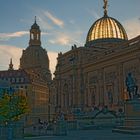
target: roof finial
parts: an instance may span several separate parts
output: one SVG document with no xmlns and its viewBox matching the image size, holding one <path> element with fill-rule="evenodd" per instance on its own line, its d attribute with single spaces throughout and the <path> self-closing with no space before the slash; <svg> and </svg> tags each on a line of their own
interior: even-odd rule
<svg viewBox="0 0 140 140">
<path fill-rule="evenodd" d="M 35 24 L 36 22 L 36 15 L 35 17 Z"/>
<path fill-rule="evenodd" d="M 13 70 L 13 67 L 12 58 L 10 59 L 9 70 Z"/>
<path fill-rule="evenodd" d="M 104 16 L 107 16 L 108 4 L 108 0 L 103 0 L 104 2 L 104 7 L 103 5 L 104 12 Z"/>
</svg>

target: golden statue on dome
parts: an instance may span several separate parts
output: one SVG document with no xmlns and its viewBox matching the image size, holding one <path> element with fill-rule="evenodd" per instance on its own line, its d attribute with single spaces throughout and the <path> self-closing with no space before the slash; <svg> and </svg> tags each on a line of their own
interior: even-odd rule
<svg viewBox="0 0 140 140">
<path fill-rule="evenodd" d="M 110 39 L 110 41 L 115 42 L 113 41 L 117 42 L 114 40 L 123 41 L 128 40 L 128 38 L 125 30 L 121 24 L 120 22 L 113 18 L 109 16 L 108 17 L 107 11 L 108 13 L 108 0 L 103 0 L 104 4 L 103 6 L 104 12 L 104 16 L 99 19 L 98 20 L 94 22 L 89 31 L 87 37 L 86 42 L 87 46 L 89 42 L 89 46 L 93 41 L 100 39 L 104 39 L 101 41 L 104 41 L 106 39 Z"/>
<path fill-rule="evenodd" d="M 103 0 L 104 2 L 104 6 L 103 7 L 104 11 L 104 15 L 107 15 L 108 1 L 109 0 Z"/>
</svg>

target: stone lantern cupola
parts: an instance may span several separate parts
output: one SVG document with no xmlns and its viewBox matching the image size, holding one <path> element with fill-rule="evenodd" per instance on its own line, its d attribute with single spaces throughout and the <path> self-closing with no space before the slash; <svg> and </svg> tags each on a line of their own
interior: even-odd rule
<svg viewBox="0 0 140 140">
<path fill-rule="evenodd" d="M 31 27 L 30 31 L 30 35 L 29 46 L 41 46 L 40 36 L 41 32 L 40 28 L 36 22 L 36 15 L 35 17 L 35 21 L 33 25 Z"/>
</svg>

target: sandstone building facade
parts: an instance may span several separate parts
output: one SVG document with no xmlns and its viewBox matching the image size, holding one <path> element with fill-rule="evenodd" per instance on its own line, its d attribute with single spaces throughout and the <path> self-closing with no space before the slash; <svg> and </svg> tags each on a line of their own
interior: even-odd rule
<svg viewBox="0 0 140 140">
<path fill-rule="evenodd" d="M 41 32 L 40 28 L 36 22 L 36 18 L 35 21 L 33 25 L 31 27 L 30 31 L 30 35 L 29 46 L 24 50 L 23 51 L 22 55 L 20 59 L 20 69 L 24 69 L 27 70 L 29 69 L 36 72 L 44 79 L 48 82 L 52 81 L 51 80 L 51 75 L 49 67 L 49 59 L 47 53 L 47 51 L 41 47 Z"/>
<path fill-rule="evenodd" d="M 91 27 L 88 32 L 86 42 L 84 46 L 78 47 L 74 45 L 71 50 L 65 53 L 59 53 L 57 60 L 57 64 L 55 74 L 54 83 L 56 95 L 56 111 L 60 112 L 64 112 L 65 114 L 69 114 L 74 111 L 72 110 L 79 109 L 83 111 L 88 111 L 93 109 L 94 107 L 103 108 L 107 106 L 109 110 L 113 110 L 117 112 L 119 109 L 123 109 L 123 105 L 124 101 L 127 97 L 127 88 L 125 82 L 128 73 L 131 73 L 136 82 L 136 83 L 139 88 L 140 84 L 140 35 L 128 41 L 127 33 L 121 24 L 117 20 L 113 18 L 108 16 L 107 10 L 107 6 L 105 3 L 104 8 L 104 16 L 93 23 Z"/>
<path fill-rule="evenodd" d="M 49 87 L 51 83 L 51 74 L 49 68 L 49 59 L 47 53 L 47 51 L 41 47 L 41 33 L 40 28 L 37 24 L 35 18 L 35 21 L 30 30 L 30 36 L 29 45 L 26 50 L 23 50 L 23 53 L 20 60 L 20 67 L 18 70 L 14 70 L 12 62 L 12 58 L 9 65 L 9 69 L 4 71 L 0 71 L 0 81 L 1 79 L 3 84 L 6 80 L 8 82 L 10 86 L 16 90 L 19 90 L 23 92 L 26 96 L 28 100 L 30 111 L 26 116 L 24 119 L 25 126 L 30 125 L 36 124 L 40 121 L 38 120 L 45 121 L 49 120 L 50 108 L 49 100 L 50 98 L 50 89 Z"/>
<path fill-rule="evenodd" d="M 0 77 L 1 83 L 0 90 L 3 89 L 7 89 L 7 91 L 10 87 L 13 89 L 17 92 L 18 91 L 22 94 L 26 96 L 28 101 L 29 109 L 30 110 L 28 114 L 24 117 L 23 121 L 25 126 L 34 124 L 38 123 L 38 119 L 43 120 L 45 120 L 44 121 L 48 119 L 48 113 L 49 95 L 49 90 L 47 86 L 46 81 L 42 80 L 39 76 L 31 71 L 19 70 L 6 70 L 4 71 L 0 71 Z M 9 86 L 7 87 L 4 86 L 5 83 L 9 83 Z"/>
</svg>

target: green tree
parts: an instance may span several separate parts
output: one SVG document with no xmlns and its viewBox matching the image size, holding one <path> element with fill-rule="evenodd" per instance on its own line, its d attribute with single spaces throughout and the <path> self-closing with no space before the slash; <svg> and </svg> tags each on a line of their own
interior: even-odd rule
<svg viewBox="0 0 140 140">
<path fill-rule="evenodd" d="M 6 124 L 7 128 L 8 126 L 8 131 L 7 140 L 13 140 L 13 129 L 11 125 L 14 122 L 18 120 L 24 115 L 29 112 L 29 109 L 26 96 L 21 93 L 21 91 L 19 91 L 17 92 L 12 93 L 4 92 L 2 93 L 0 97 L 0 123 L 2 124 Z"/>
<path fill-rule="evenodd" d="M 11 122 L 19 120 L 23 115 L 29 112 L 29 109 L 27 100 L 26 96 L 18 92 L 16 92 L 11 94 L 7 93 L 4 93 L 0 98 L 0 123 L 11 123 Z"/>
</svg>

